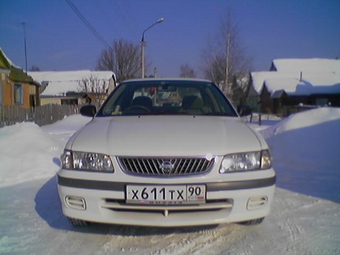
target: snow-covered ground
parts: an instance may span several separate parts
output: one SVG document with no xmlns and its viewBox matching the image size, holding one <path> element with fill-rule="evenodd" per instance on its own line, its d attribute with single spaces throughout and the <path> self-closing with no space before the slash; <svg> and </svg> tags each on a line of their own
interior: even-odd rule
<svg viewBox="0 0 340 255">
<path fill-rule="evenodd" d="M 0 254 L 121 254 L 150 254 L 154 255 L 187 254 L 242 254 L 246 255 L 281 254 L 340 254 L 340 108 L 320 108 L 290 116 L 282 121 L 274 120 L 264 120 L 262 126 L 249 124 L 264 136 L 270 146 L 274 160 L 274 167 L 277 173 L 277 189 L 271 213 L 262 224 L 255 226 L 246 226 L 234 224 L 224 224 L 217 226 L 174 228 L 152 228 L 95 224 L 86 228 L 75 228 L 71 226 L 61 212 L 59 199 L 56 188 L 55 175 L 59 167 L 59 157 L 68 138 L 79 128 L 90 120 L 78 115 L 68 117 L 58 123 L 40 128 L 32 123 L 22 123 L 0 129 Z"/>
</svg>

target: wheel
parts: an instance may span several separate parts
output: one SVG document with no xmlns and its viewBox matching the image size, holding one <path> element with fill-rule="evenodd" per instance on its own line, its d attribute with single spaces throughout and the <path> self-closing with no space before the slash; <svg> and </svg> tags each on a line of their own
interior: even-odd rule
<svg viewBox="0 0 340 255">
<path fill-rule="evenodd" d="M 256 225 L 262 223 L 264 219 L 264 217 L 262 218 L 254 219 L 246 221 L 240 222 L 238 222 L 238 224 L 247 225 Z"/>
<path fill-rule="evenodd" d="M 82 220 L 73 218 L 67 217 L 69 221 L 73 226 L 78 227 L 84 227 L 90 225 L 90 222 L 89 222 Z"/>
</svg>

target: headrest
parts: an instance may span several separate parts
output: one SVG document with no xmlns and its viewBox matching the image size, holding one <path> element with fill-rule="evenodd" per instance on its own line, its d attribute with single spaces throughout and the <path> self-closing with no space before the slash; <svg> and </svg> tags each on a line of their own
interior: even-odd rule
<svg viewBox="0 0 340 255">
<path fill-rule="evenodd" d="M 183 98 L 182 104 L 182 108 L 185 109 L 198 109 L 203 107 L 203 104 L 202 99 L 197 96 L 187 96 Z"/>
<path fill-rule="evenodd" d="M 132 102 L 132 105 L 140 105 L 144 106 L 148 108 L 151 108 L 152 106 L 152 102 L 151 98 L 150 98 L 146 96 L 139 96 L 135 98 L 134 98 Z"/>
</svg>

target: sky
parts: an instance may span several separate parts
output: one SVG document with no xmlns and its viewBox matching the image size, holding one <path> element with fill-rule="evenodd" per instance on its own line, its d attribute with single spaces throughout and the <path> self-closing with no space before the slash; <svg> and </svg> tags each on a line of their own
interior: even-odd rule
<svg viewBox="0 0 340 255">
<path fill-rule="evenodd" d="M 328 58 L 333 59 L 340 56 L 340 0 L 334 0 L 193 0 L 70 0 L 96 32 L 110 45 L 116 40 L 122 39 L 140 46 L 142 32 L 160 18 L 164 18 L 163 22 L 156 25 L 145 33 L 146 49 L 146 56 L 151 65 L 146 75 L 153 74 L 153 70 L 157 67 L 158 77 L 178 77 L 181 65 L 187 64 L 194 69 L 198 77 L 203 77 L 203 53 L 207 47 L 209 38 L 215 38 L 219 32 L 218 26 L 225 17 L 228 10 L 232 13 L 234 22 L 238 24 L 238 35 L 246 56 L 252 60 L 252 71 L 268 71 L 272 60 L 280 58 Z M 93 34 L 70 7 L 66 0 L 13 0 L 0 0 L 0 46 L 10 60 L 16 65 L 26 69 L 24 39 L 26 37 L 27 67 L 37 66 L 42 71 L 55 71 L 94 70 L 101 53 L 106 47 Z"/>
</svg>

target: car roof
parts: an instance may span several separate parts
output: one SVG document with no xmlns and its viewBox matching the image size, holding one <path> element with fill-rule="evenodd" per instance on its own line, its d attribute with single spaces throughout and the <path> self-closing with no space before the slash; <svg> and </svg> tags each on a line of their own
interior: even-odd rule
<svg viewBox="0 0 340 255">
<path fill-rule="evenodd" d="M 194 78 L 144 78 L 140 78 L 138 79 L 131 79 L 123 81 L 122 83 L 137 82 L 141 82 L 158 81 L 162 82 L 163 81 L 188 81 L 203 82 L 207 82 L 212 83 L 212 81 L 204 79 Z"/>
</svg>

